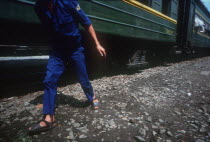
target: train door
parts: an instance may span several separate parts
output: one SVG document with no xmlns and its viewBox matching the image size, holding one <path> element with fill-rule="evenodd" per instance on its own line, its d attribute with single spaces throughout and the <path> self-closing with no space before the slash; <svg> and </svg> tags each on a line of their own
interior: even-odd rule
<svg viewBox="0 0 210 142">
<path fill-rule="evenodd" d="M 179 0 L 178 16 L 177 29 L 177 41 L 178 49 L 179 49 L 186 53 L 190 53 L 193 52 L 191 46 L 192 39 L 193 27 L 194 21 L 195 9 L 195 5 L 194 0 Z"/>
<path fill-rule="evenodd" d="M 194 22 L 195 12 L 195 6 L 194 2 L 192 2 L 190 8 L 189 19 L 188 28 L 187 32 L 188 30 L 187 35 L 187 46 L 191 46 L 192 39 L 193 29 Z"/>
</svg>

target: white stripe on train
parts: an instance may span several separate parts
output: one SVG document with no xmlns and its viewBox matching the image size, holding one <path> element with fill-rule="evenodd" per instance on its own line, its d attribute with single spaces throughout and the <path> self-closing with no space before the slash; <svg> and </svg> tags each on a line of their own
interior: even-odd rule
<svg viewBox="0 0 210 142">
<path fill-rule="evenodd" d="M 15 57 L 0 57 L 0 61 L 11 61 L 26 60 L 42 60 L 49 59 L 49 56 L 19 56 Z"/>
</svg>

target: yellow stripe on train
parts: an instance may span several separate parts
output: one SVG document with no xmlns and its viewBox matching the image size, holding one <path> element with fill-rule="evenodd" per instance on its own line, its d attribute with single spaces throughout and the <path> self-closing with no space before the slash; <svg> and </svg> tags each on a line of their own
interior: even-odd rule
<svg viewBox="0 0 210 142">
<path fill-rule="evenodd" d="M 164 19 L 175 24 L 177 24 L 177 21 L 173 19 L 172 18 L 165 15 L 147 6 L 137 1 L 133 0 L 121 0 L 129 4 L 139 8 L 152 14 L 162 18 L 163 19 Z"/>
</svg>

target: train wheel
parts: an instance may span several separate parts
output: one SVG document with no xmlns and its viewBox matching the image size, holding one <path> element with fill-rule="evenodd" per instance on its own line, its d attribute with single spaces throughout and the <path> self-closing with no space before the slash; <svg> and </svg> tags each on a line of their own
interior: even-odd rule
<svg viewBox="0 0 210 142">
<path fill-rule="evenodd" d="M 134 67 L 139 67 L 145 65 L 149 64 L 148 63 L 147 61 L 146 63 L 146 50 L 138 50 L 135 52 L 134 53 L 131 57 L 132 58 L 128 59 L 128 64 L 127 65 L 129 68 Z"/>
</svg>

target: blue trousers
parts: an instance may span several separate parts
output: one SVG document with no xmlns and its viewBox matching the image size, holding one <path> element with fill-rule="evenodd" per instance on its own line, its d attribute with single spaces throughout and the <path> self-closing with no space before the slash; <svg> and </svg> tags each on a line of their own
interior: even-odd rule
<svg viewBox="0 0 210 142">
<path fill-rule="evenodd" d="M 70 60 L 72 61 L 74 70 L 75 70 L 77 77 L 78 80 L 87 98 L 90 103 L 93 99 L 94 94 L 92 86 L 89 80 L 86 68 L 84 53 L 84 48 L 81 46 L 77 47 L 75 47 L 68 49 L 55 49 L 50 52 L 50 57 L 47 65 L 47 69 L 45 78 L 43 82 L 45 87 L 43 101 L 43 114 L 48 114 L 52 115 L 54 114 L 55 102 L 57 91 L 57 83 L 59 79 L 65 68 L 65 63 Z"/>
</svg>

